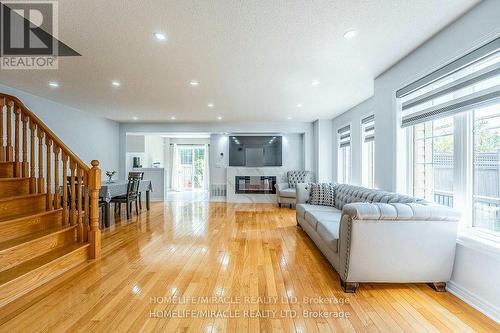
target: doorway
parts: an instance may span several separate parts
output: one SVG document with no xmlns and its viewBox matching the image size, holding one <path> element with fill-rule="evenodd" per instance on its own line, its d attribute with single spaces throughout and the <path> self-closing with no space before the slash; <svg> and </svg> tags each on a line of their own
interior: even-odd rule
<svg viewBox="0 0 500 333">
<path fill-rule="evenodd" d="M 205 186 L 206 162 L 206 146 L 179 146 L 177 150 L 177 155 L 176 157 L 178 164 L 177 180 L 181 191 L 202 191 L 206 190 Z"/>
</svg>

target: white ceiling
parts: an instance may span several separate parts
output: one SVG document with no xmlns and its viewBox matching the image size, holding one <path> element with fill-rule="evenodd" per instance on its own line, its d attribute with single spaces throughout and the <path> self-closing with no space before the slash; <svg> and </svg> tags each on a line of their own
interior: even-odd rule
<svg viewBox="0 0 500 333">
<path fill-rule="evenodd" d="M 82 57 L 61 58 L 58 70 L 14 71 L 0 71 L 0 82 L 56 101 L 118 121 L 132 121 L 134 116 L 140 121 L 169 121 L 175 115 L 176 122 L 195 121 L 217 121 L 219 115 L 223 121 L 286 121 L 289 117 L 299 121 L 310 121 L 320 118 L 331 118 L 357 104 L 372 95 L 374 78 L 423 42 L 476 4 L 479 0 L 321 0 L 314 1 L 286 0 L 239 1 L 235 0 L 59 0 L 59 39 L 81 53 Z M 168 35 L 168 41 L 160 42 L 153 38 L 153 32 L 162 31 Z M 343 39 L 343 33 L 355 28 L 359 35 L 351 40 Z M 60 82 L 59 89 L 50 88 L 47 83 L 52 80 Z M 188 82 L 194 78 L 200 82 L 199 87 L 191 87 Z M 111 87 L 111 80 L 118 80 L 123 84 L 118 88 Z M 312 86 L 312 80 L 320 80 L 320 86 Z M 216 104 L 212 110 L 206 106 L 209 102 Z"/>
</svg>

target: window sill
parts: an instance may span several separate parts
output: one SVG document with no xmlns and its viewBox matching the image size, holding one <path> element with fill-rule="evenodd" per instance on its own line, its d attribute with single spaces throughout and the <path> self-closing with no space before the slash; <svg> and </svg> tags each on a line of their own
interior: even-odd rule
<svg viewBox="0 0 500 333">
<path fill-rule="evenodd" d="M 494 256 L 496 258 L 500 258 L 500 238 L 492 235 L 488 235 L 483 232 L 477 231 L 470 228 L 462 231 L 458 233 L 457 243 L 465 247 L 473 249 L 483 253 L 490 256 Z"/>
</svg>

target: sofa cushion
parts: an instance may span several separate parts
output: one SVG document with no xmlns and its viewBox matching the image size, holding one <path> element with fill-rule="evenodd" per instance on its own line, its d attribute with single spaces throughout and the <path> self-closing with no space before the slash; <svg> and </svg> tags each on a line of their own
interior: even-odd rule
<svg viewBox="0 0 500 333">
<path fill-rule="evenodd" d="M 296 189 L 294 188 L 287 188 L 279 191 L 279 195 L 280 197 L 295 198 L 296 196 Z"/>
<path fill-rule="evenodd" d="M 302 218 L 305 218 L 305 213 L 308 211 L 315 211 L 320 212 L 318 211 L 325 212 L 338 212 L 339 210 L 334 207 L 326 206 L 322 206 L 307 204 L 298 204 L 296 207 L 296 214 Z"/>
<path fill-rule="evenodd" d="M 305 220 L 315 229 L 313 230 L 317 230 L 317 224 L 321 221 L 326 223 L 329 222 L 339 222 L 341 218 L 342 212 L 332 207 L 333 209 L 329 211 L 313 210 L 306 211 L 305 216 Z"/>
<path fill-rule="evenodd" d="M 339 220 L 335 221 L 320 220 L 317 224 L 317 232 L 331 250 L 338 253 L 339 230 L 340 222 L 340 217 Z"/>
<path fill-rule="evenodd" d="M 330 183 L 320 183 L 318 184 L 311 184 L 311 193 L 309 203 L 313 205 L 317 205 L 330 206 L 335 207 L 335 196 L 334 185 Z"/>
</svg>

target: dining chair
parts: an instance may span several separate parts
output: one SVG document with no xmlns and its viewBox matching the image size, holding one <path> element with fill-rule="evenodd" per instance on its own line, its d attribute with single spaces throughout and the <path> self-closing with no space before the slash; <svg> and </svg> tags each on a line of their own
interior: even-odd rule
<svg viewBox="0 0 500 333">
<path fill-rule="evenodd" d="M 132 205 L 135 201 L 136 214 L 139 215 L 139 211 L 138 202 L 139 196 L 138 192 L 139 188 L 140 180 L 139 178 L 129 177 L 127 187 L 127 194 L 114 197 L 111 199 L 111 203 L 115 203 L 115 213 L 118 206 L 118 212 L 122 211 L 121 210 L 121 204 L 125 202 L 127 210 L 126 213 L 127 219 L 129 219 L 132 211 Z"/>
<path fill-rule="evenodd" d="M 137 178 L 141 180 L 143 180 L 144 176 L 144 172 L 138 171 L 130 171 L 128 175 L 128 178 Z M 142 192 L 139 191 L 138 193 L 139 197 L 139 209 L 142 210 Z"/>
</svg>

